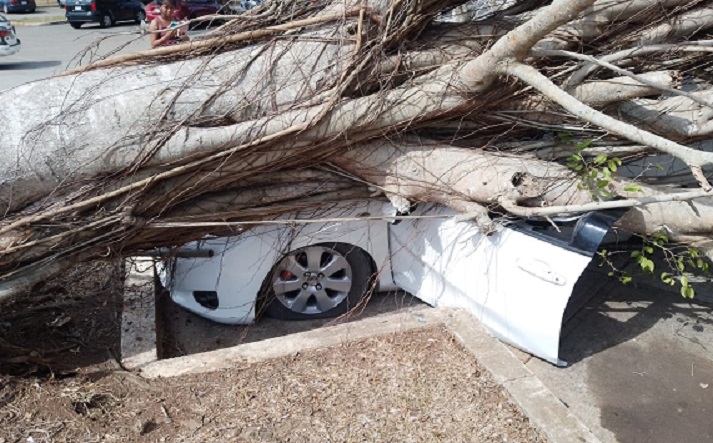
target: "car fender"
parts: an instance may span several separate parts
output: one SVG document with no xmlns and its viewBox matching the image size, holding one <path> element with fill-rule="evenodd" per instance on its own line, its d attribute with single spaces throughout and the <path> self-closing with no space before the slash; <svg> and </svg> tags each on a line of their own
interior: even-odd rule
<svg viewBox="0 0 713 443">
<path fill-rule="evenodd" d="M 472 222 L 459 222 L 453 217 L 457 213 L 442 207 L 425 205 L 412 215 L 425 215 L 431 217 L 405 221 L 391 228 L 390 235 L 394 281 L 400 287 L 433 306 L 463 308 L 473 315 L 498 338 L 552 363 L 559 365 L 565 364 L 559 357 L 559 345 L 563 316 L 575 284 L 588 264 L 607 231 L 620 214 L 591 213 L 581 217 L 571 229 L 571 235 L 562 230 L 534 229 L 531 224 L 525 223 L 501 227 L 490 235 L 485 235 Z"/>
<path fill-rule="evenodd" d="M 193 312 L 217 322 L 231 324 L 248 324 L 254 321 L 256 314 L 256 301 L 265 280 L 273 267 L 287 252 L 309 245 L 323 243 L 344 243 L 356 246 L 368 253 L 379 272 L 379 289 L 394 289 L 390 270 L 387 221 L 380 217 L 384 211 L 388 211 L 388 204 L 377 202 L 360 202 L 339 205 L 323 210 L 290 214 L 275 222 L 263 224 L 239 235 L 223 237 L 210 237 L 184 245 L 181 249 L 181 255 L 169 264 L 168 274 L 162 280 L 176 303 Z M 218 307 L 206 307 L 197 302 L 194 291 L 217 293 Z"/>
</svg>

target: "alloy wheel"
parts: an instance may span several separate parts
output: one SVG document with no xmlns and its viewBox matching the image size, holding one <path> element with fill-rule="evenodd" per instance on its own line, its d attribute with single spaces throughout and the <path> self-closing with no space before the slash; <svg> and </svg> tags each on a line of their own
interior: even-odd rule
<svg viewBox="0 0 713 443">
<path fill-rule="evenodd" d="M 353 284 L 352 268 L 348 260 L 340 253 L 331 248 L 316 245 L 299 249 L 291 253 L 282 259 L 276 267 L 272 285 L 275 296 L 284 307 L 295 313 L 311 315 L 321 314 L 338 306 L 349 294 Z"/>
</svg>

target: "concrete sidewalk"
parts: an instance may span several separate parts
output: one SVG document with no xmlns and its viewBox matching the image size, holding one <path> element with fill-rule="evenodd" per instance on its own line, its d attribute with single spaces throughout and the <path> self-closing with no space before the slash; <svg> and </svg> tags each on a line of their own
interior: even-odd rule
<svg viewBox="0 0 713 443">
<path fill-rule="evenodd" d="M 36 1 L 37 7 L 35 13 L 17 13 L 5 14 L 6 18 L 12 22 L 15 26 L 42 26 L 47 25 L 62 24 L 66 23 L 65 12 L 63 8 L 59 7 L 57 3 L 49 0 Z"/>
</svg>

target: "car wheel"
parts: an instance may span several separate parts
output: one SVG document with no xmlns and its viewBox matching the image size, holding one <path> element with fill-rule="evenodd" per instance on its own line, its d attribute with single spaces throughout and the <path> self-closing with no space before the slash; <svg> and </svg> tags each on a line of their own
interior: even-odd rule
<svg viewBox="0 0 713 443">
<path fill-rule="evenodd" d="M 102 16 L 100 23 L 100 27 L 105 28 L 111 27 L 113 24 L 113 20 L 110 14 L 105 12 Z"/>
<path fill-rule="evenodd" d="M 135 18 L 135 22 L 138 24 L 142 24 L 146 19 L 146 15 L 144 11 L 142 10 L 140 10 L 136 13 Z"/>
<path fill-rule="evenodd" d="M 356 306 L 368 291 L 372 274 L 369 256 L 360 249 L 350 245 L 338 243 L 312 245 L 290 252 L 277 263 L 269 275 L 265 313 L 269 316 L 287 320 L 302 320 L 333 317 L 344 314 Z"/>
<path fill-rule="evenodd" d="M 76 22 L 69 22 L 72 28 L 77 29 L 79 29 L 81 27 L 82 23 Z"/>
</svg>

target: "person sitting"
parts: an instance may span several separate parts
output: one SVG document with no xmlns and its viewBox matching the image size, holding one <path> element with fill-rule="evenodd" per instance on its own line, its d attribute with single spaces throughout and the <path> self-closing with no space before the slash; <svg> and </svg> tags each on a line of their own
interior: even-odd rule
<svg viewBox="0 0 713 443">
<path fill-rule="evenodd" d="M 182 25 L 174 19 L 174 14 L 177 10 L 177 5 L 176 0 L 158 0 L 160 5 L 160 14 L 151 23 L 149 27 L 149 33 L 151 48 L 166 46 L 183 43 L 189 40 L 187 32 L 187 25 Z"/>
</svg>

